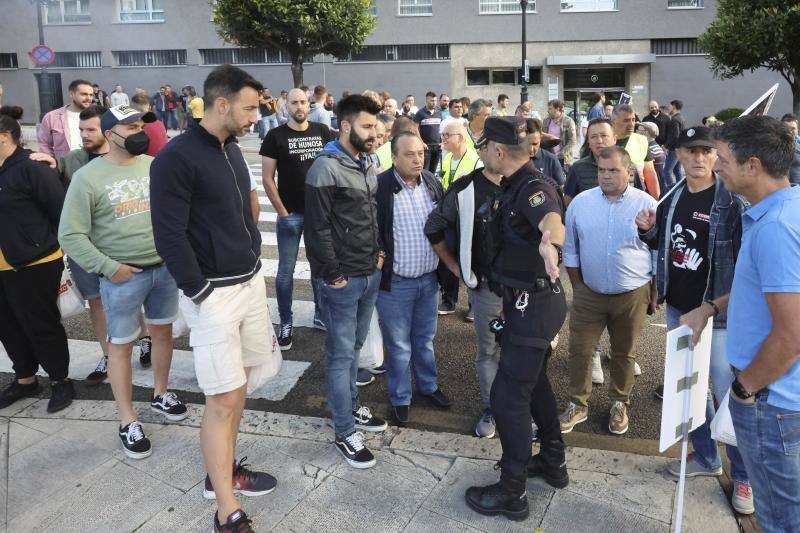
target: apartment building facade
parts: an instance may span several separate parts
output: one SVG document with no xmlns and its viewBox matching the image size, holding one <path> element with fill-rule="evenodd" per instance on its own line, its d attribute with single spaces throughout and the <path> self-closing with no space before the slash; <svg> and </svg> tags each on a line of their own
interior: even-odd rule
<svg viewBox="0 0 800 533">
<path fill-rule="evenodd" d="M 645 114 L 648 100 L 666 102 L 677 97 L 685 101 L 685 114 L 692 122 L 726 107 L 745 107 L 775 82 L 783 83 L 772 109 L 777 114 L 791 109 L 791 91 L 777 74 L 761 71 L 734 80 L 716 81 L 709 70 L 709 61 L 695 41 L 715 17 L 715 0 L 529 0 L 526 18 L 529 95 L 541 113 L 550 98 L 564 99 L 569 107 L 583 107 L 588 94 L 602 89 L 614 99 L 622 90 L 631 94 L 637 111 Z M 346 58 L 316 57 L 304 67 L 306 85 L 324 84 L 337 96 L 343 91 L 388 90 L 401 101 L 409 93 L 421 101 L 428 90 L 455 96 L 494 98 L 505 92 L 517 104 L 523 75 L 521 67 L 521 8 L 518 0 L 375 0 L 372 9 L 378 24 L 363 50 Z M 45 43 L 55 51 L 55 61 L 48 69 L 66 100 L 66 86 L 76 77 L 91 80 L 110 92 L 119 83 L 131 94 L 138 86 L 152 94 L 162 85 L 201 87 L 206 74 L 219 63 L 240 64 L 275 92 L 292 85 L 288 59 L 281 51 L 242 49 L 225 42 L 215 33 L 209 0 L 44 0 L 42 7 Z M 28 54 L 38 44 L 36 3 L 29 0 L 3 0 L 1 8 L 5 15 L 0 22 L 0 80 L 5 90 L 4 102 L 23 106 L 27 110 L 24 121 L 33 122 L 39 115 L 35 75 L 40 71 Z"/>
</svg>

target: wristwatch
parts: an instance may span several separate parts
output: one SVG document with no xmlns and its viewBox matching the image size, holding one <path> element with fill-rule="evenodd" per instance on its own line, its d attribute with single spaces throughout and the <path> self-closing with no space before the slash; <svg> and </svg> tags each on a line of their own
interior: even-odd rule
<svg viewBox="0 0 800 533">
<path fill-rule="evenodd" d="M 557 250 L 558 257 L 557 264 L 560 265 L 563 263 L 563 250 L 561 246 L 557 244 L 553 243 L 550 244 Z"/>
<path fill-rule="evenodd" d="M 747 400 L 754 396 L 754 393 L 748 392 L 740 382 L 737 375 L 731 385 L 731 390 L 734 395 L 741 400 Z"/>
<path fill-rule="evenodd" d="M 720 314 L 720 310 L 718 306 L 715 304 L 713 300 L 709 299 L 703 301 L 708 304 L 712 307 L 714 314 L 713 316 L 716 317 Z"/>
</svg>

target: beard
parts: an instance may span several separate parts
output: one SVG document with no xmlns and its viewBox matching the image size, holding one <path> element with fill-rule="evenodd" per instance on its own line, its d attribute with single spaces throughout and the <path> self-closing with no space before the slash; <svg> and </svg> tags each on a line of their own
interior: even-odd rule
<svg viewBox="0 0 800 533">
<path fill-rule="evenodd" d="M 365 153 L 370 152 L 376 140 L 375 136 L 370 136 L 365 139 L 362 138 L 356 133 L 354 129 L 351 129 L 348 139 L 350 143 L 354 148 L 360 152 Z"/>
<path fill-rule="evenodd" d="M 307 114 L 303 111 L 296 111 L 292 116 L 292 118 L 296 123 L 301 124 L 306 120 L 307 116 Z"/>
</svg>

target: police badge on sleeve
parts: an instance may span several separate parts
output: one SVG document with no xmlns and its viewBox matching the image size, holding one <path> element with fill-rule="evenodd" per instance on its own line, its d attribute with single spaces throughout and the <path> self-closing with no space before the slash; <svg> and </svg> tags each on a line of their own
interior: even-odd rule
<svg viewBox="0 0 800 533">
<path fill-rule="evenodd" d="M 533 209 L 545 203 L 546 199 L 545 193 L 542 191 L 538 191 L 528 197 L 529 204 Z"/>
</svg>

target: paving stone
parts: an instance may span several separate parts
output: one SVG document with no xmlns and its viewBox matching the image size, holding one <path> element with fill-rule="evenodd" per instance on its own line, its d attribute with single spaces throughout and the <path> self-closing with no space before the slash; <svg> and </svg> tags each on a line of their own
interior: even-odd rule
<svg viewBox="0 0 800 533">
<path fill-rule="evenodd" d="M 441 458 L 423 458 L 410 454 L 404 457 L 387 451 L 376 451 L 377 464 L 373 469 L 359 470 L 342 464 L 302 501 L 276 526 L 276 530 L 284 532 L 337 531 L 368 532 L 372 533 L 400 531 L 410 522 L 417 510 L 437 483 L 437 477 L 447 470 L 448 462 Z"/>
<path fill-rule="evenodd" d="M 638 476 L 639 475 L 652 475 L 660 477 L 666 476 L 665 471 L 668 458 L 646 456 L 605 450 L 569 447 L 567 451 L 567 465 L 570 470 L 581 470 Z"/>
<path fill-rule="evenodd" d="M 391 448 L 417 452 L 456 456 L 468 458 L 499 460 L 502 451 L 499 439 L 485 439 L 464 435 L 457 435 L 450 433 L 440 433 L 423 431 L 406 428 L 402 428 L 391 442 Z"/>
<path fill-rule="evenodd" d="M 52 502 L 65 494 L 73 492 L 79 479 L 113 457 L 115 450 L 94 442 L 90 434 L 83 442 L 69 441 L 52 434 L 12 456 L 9 461 L 8 506 L 8 514 L 9 520 L 38 507 L 52 508 Z"/>
<path fill-rule="evenodd" d="M 12 456 L 16 453 L 26 448 L 47 437 L 47 434 L 38 431 L 17 423 L 12 420 L 4 419 L 4 426 L 7 430 L 7 455 Z M 6 460 L 5 454 L 2 461 Z"/>
<path fill-rule="evenodd" d="M 654 533 L 669 533 L 669 523 L 661 522 L 629 511 L 624 502 L 612 503 L 591 498 L 565 490 L 558 490 L 555 494 L 546 512 L 541 525 L 542 530 L 548 533 Z"/>
<path fill-rule="evenodd" d="M 682 531 L 689 533 L 730 532 L 739 532 L 738 525 L 728 500 L 719 483 L 718 478 L 706 477 L 697 477 L 686 480 L 685 488 L 683 522 Z M 673 489 L 677 486 L 677 480 L 673 484 Z"/>
<path fill-rule="evenodd" d="M 188 491 L 199 482 L 203 480 L 206 472 L 200 447 L 199 430 L 195 428 L 175 426 L 165 426 L 153 435 L 145 429 L 149 436 L 153 447 L 153 454 L 145 460 L 137 460 L 122 456 L 124 462 L 128 465 L 150 475 L 155 478 L 184 492 Z"/>
<path fill-rule="evenodd" d="M 7 520 L 7 502 L 9 447 L 9 419 L 0 417 L 0 532 L 5 533 Z"/>
<path fill-rule="evenodd" d="M 25 409 L 32 404 L 40 400 L 33 397 L 31 397 L 21 399 L 9 406 L 4 408 L 0 409 L 0 417 L 10 417 L 15 415 L 19 412 Z"/>
<path fill-rule="evenodd" d="M 534 484 L 529 483 L 527 492 L 531 515 L 525 521 L 514 522 L 502 517 L 485 516 L 475 512 L 467 506 L 464 496 L 467 489 L 471 486 L 489 485 L 498 481 L 500 472 L 493 470 L 494 461 L 457 458 L 446 475 L 423 503 L 423 508 L 455 520 L 482 531 L 522 532 L 530 533 L 538 526 L 552 497 L 553 490 L 545 490 Z"/>
<path fill-rule="evenodd" d="M 33 506 L 26 512 L 18 516 L 10 522 L 9 527 L 15 531 L 40 532 L 56 531 L 60 533 L 92 531 L 133 531 L 181 495 L 180 491 L 153 478 L 146 474 L 112 458 L 85 476 L 76 479 L 74 488 L 57 492 L 47 499 L 47 503 Z"/>
<path fill-rule="evenodd" d="M 421 508 L 406 527 L 403 533 L 429 533 L 433 531 L 437 533 L 481 533 L 481 530 L 476 529 L 458 521 L 446 517 L 440 514 Z"/>
</svg>

